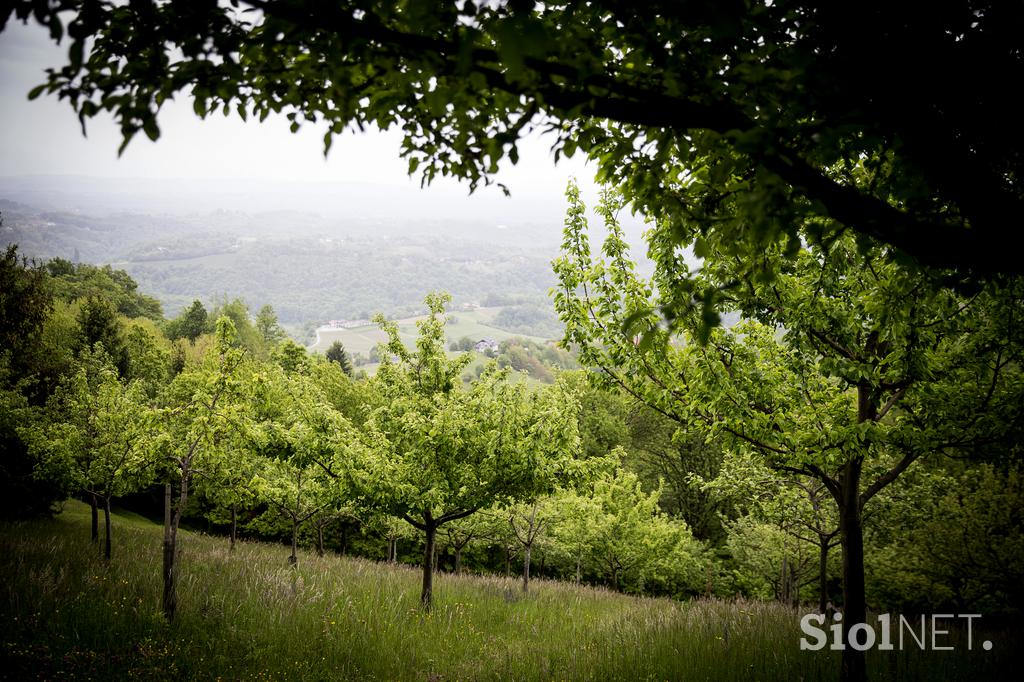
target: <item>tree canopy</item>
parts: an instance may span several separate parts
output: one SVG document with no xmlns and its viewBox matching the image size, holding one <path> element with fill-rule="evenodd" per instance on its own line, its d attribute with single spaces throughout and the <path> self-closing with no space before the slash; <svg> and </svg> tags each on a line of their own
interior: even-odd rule
<svg viewBox="0 0 1024 682">
<path fill-rule="evenodd" d="M 973 278 L 1024 271 L 1019 257 L 1004 246 L 1006 217 L 1022 213 L 1021 161 L 1023 137 L 1006 84 L 1024 80 L 1024 58 L 1018 49 L 1024 6 L 994 1 L 899 5 L 873 0 L 852 5 L 781 0 L 766 2 L 537 3 L 526 0 L 498 2 L 243 0 L 221 3 L 170 0 L 124 4 L 107 0 L 17 0 L 0 13 L 0 28 L 13 17 L 47 26 L 53 39 L 70 38 L 67 60 L 29 95 L 47 92 L 68 100 L 83 124 L 102 111 L 113 112 L 127 144 L 140 130 L 153 140 L 161 134 L 156 115 L 168 99 L 185 94 L 200 117 L 218 110 L 264 119 L 272 113 L 285 113 L 295 130 L 308 122 L 325 125 L 325 148 L 347 127 L 401 128 L 410 171 L 428 183 L 439 175 L 453 175 L 475 186 L 492 183 L 501 160 L 518 161 L 518 140 L 537 127 L 550 133 L 555 158 L 580 151 L 597 163 L 600 178 L 621 187 L 634 207 L 673 226 L 678 244 L 700 237 L 729 242 L 736 254 L 753 255 L 767 242 L 798 247 L 797 225 L 811 225 L 824 235 L 850 230 L 888 245 L 887 254 Z"/>
<path fill-rule="evenodd" d="M 687 429 L 704 429 L 710 439 L 722 438 L 734 455 L 752 452 L 776 472 L 814 479 L 828 491 L 836 506 L 843 552 L 844 629 L 863 621 L 865 615 L 862 508 L 921 458 L 942 453 L 1019 453 L 1022 395 L 1020 316 L 1023 298 L 1020 282 L 990 283 L 968 297 L 935 285 L 925 276 L 882 257 L 877 246 L 866 248 L 849 235 L 819 240 L 811 228 L 801 231 L 807 241 L 791 256 L 778 247 L 764 249 L 759 257 L 776 276 L 770 279 L 752 277 L 727 244 L 709 245 L 696 280 L 720 291 L 729 308 L 747 318 L 731 328 L 708 330 L 705 320 L 691 314 L 681 335 L 665 328 L 654 311 L 681 294 L 672 284 L 689 275 L 690 269 L 666 233 L 672 226 L 659 223 L 647 234 L 655 271 L 649 280 L 638 276 L 616 217 L 622 199 L 607 190 L 598 209 L 608 233 L 598 257 L 591 255 L 584 208 L 572 184 L 562 255 L 554 264 L 561 283 L 554 304 L 567 329 L 564 343 L 579 348 L 581 363 L 599 370 L 596 379 L 621 389 Z M 856 680 L 864 662 L 852 648 L 844 652 L 844 671 Z"/>
<path fill-rule="evenodd" d="M 587 468 L 578 458 L 579 446 L 576 399 L 563 383 L 529 394 L 523 385 L 505 381 L 507 373 L 492 366 L 463 391 L 460 375 L 471 358 L 467 353 L 448 359 L 444 344 L 444 307 L 450 297 L 432 293 L 425 298 L 430 314 L 417 323 L 420 333 L 413 351 L 400 340 L 397 326 L 380 316 L 375 318 L 389 338 L 381 347 L 384 359 L 373 381 L 381 403 L 368 417 L 356 455 L 364 458 L 354 466 L 357 487 L 367 503 L 399 515 L 426 535 L 422 600 L 428 606 L 432 598 L 431 563 L 435 533 L 442 525 L 468 517 L 486 507 L 535 498 L 553 491 L 558 484 L 573 484 Z"/>
</svg>

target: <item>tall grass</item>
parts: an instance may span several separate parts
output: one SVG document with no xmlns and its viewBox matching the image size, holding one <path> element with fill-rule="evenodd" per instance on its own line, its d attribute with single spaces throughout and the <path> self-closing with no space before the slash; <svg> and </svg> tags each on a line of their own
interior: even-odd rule
<svg viewBox="0 0 1024 682">
<path fill-rule="evenodd" d="M 160 613 L 160 529 L 142 520 L 115 516 L 115 555 L 108 566 L 89 541 L 85 506 L 71 505 L 54 520 L 0 526 L 0 621 L 3 625 L 0 674 L 14 679 L 421 680 L 427 682 L 472 680 L 829 680 L 838 677 L 837 652 L 799 652 L 799 614 L 776 604 L 631 598 L 604 590 L 537 579 L 529 596 L 519 593 L 516 581 L 497 577 L 439 576 L 435 585 L 435 607 L 426 613 L 418 605 L 420 571 L 355 559 L 301 554 L 297 571 L 287 567 L 285 547 L 241 542 L 233 553 L 222 538 L 188 534 L 182 540 L 178 619 L 167 625 Z M 1007 668 L 1013 643 L 1003 638 L 992 652 L 981 652 L 975 631 L 975 652 L 872 652 L 869 661 L 874 678 L 898 680 L 988 678 Z"/>
</svg>

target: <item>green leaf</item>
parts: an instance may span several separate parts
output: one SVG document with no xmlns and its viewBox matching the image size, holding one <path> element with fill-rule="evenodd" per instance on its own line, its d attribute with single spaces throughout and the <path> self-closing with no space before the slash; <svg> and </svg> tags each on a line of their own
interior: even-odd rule
<svg viewBox="0 0 1024 682">
<path fill-rule="evenodd" d="M 148 138 L 153 141 L 157 141 L 160 136 L 160 131 L 155 116 L 148 116 L 143 122 L 143 129 Z"/>
</svg>

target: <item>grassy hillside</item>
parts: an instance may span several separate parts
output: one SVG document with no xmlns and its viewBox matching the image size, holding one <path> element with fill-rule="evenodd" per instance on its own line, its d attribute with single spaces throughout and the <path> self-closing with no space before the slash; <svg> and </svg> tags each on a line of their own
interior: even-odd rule
<svg viewBox="0 0 1024 682">
<path fill-rule="evenodd" d="M 543 343 L 542 338 L 512 332 L 493 326 L 494 319 L 501 310 L 501 307 L 482 307 L 468 311 L 452 311 L 444 330 L 449 341 L 460 339 L 465 336 L 478 340 L 489 337 L 499 342 L 509 338 L 518 337 Z M 309 347 L 311 351 L 322 352 L 327 350 L 334 341 L 340 341 L 350 353 L 368 354 L 371 349 L 385 340 L 385 335 L 375 324 L 351 329 L 328 329 L 318 331 L 318 342 Z M 415 322 L 423 316 L 415 316 L 396 320 L 402 340 L 409 346 L 413 346 L 418 335 Z"/>
<path fill-rule="evenodd" d="M 0 617 L 5 625 L 0 636 L 0 677 L 19 679 L 419 680 L 425 682 L 464 680 L 833 680 L 837 674 L 835 652 L 799 652 L 798 613 L 773 604 L 631 598 L 601 590 L 538 580 L 529 596 L 520 595 L 514 582 L 503 578 L 440 576 L 435 587 L 435 608 L 427 614 L 418 607 L 418 570 L 353 559 L 302 554 L 297 571 L 287 568 L 285 547 L 245 542 L 232 554 L 225 539 L 188 534 L 182 539 L 179 618 L 169 626 L 159 614 L 161 529 L 138 517 L 115 517 L 115 559 L 106 566 L 88 541 L 88 512 L 83 505 L 71 504 L 54 520 L 0 526 Z M 890 655 L 884 662 L 873 652 L 868 660 L 881 679 L 959 679 L 970 670 L 974 679 L 990 679 L 999 656 L 976 649 L 973 657 L 962 651 Z"/>
</svg>

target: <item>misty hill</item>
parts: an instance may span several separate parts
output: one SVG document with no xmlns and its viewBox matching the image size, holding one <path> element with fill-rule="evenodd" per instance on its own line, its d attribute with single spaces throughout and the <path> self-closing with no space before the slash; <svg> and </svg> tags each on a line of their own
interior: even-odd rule
<svg viewBox="0 0 1024 682">
<path fill-rule="evenodd" d="M 254 310 L 267 302 L 275 308 L 282 323 L 297 331 L 330 319 L 368 318 L 377 311 L 399 318 L 420 313 L 424 294 L 435 289 L 451 292 L 454 306 L 468 304 L 506 306 L 505 321 L 510 331 L 549 338 L 560 334 L 547 294 L 554 281 L 549 262 L 557 255 L 558 225 L 549 226 L 542 240 L 539 226 L 528 224 L 490 224 L 468 221 L 343 219 L 293 211 L 254 213 L 224 210 L 192 214 L 158 214 L 123 212 L 100 214 L 69 210 L 47 210 L 20 202 L 0 199 L 4 222 L 0 238 L 1 244 L 18 243 L 23 254 L 40 259 L 59 257 L 76 262 L 110 264 L 129 273 L 144 291 L 158 298 L 170 317 L 196 298 L 210 303 L 225 298 L 242 298 Z"/>
<path fill-rule="evenodd" d="M 295 183 L 252 180 L 165 180 L 92 178 L 76 176 L 0 176 L 0 210 L 3 216 L 0 246 L 18 242 L 23 254 L 42 259 L 60 257 L 71 261 L 113 265 L 128 272 L 144 291 L 160 299 L 169 317 L 196 298 L 211 304 L 225 297 L 242 299 L 254 310 L 269 302 L 291 331 L 312 341 L 315 326 L 330 319 L 363 319 L 378 311 L 397 318 L 421 314 L 424 293 L 437 289 L 451 292 L 455 308 L 469 304 L 504 307 L 500 324 L 511 332 L 545 338 L 561 335 L 547 292 L 554 282 L 550 261 L 558 255 L 565 204 L 514 190 L 510 200 L 491 187 L 467 198 L 464 188 L 420 188 L 359 183 Z M 625 210 L 621 216 L 629 242 L 640 245 L 642 225 Z"/>
</svg>

